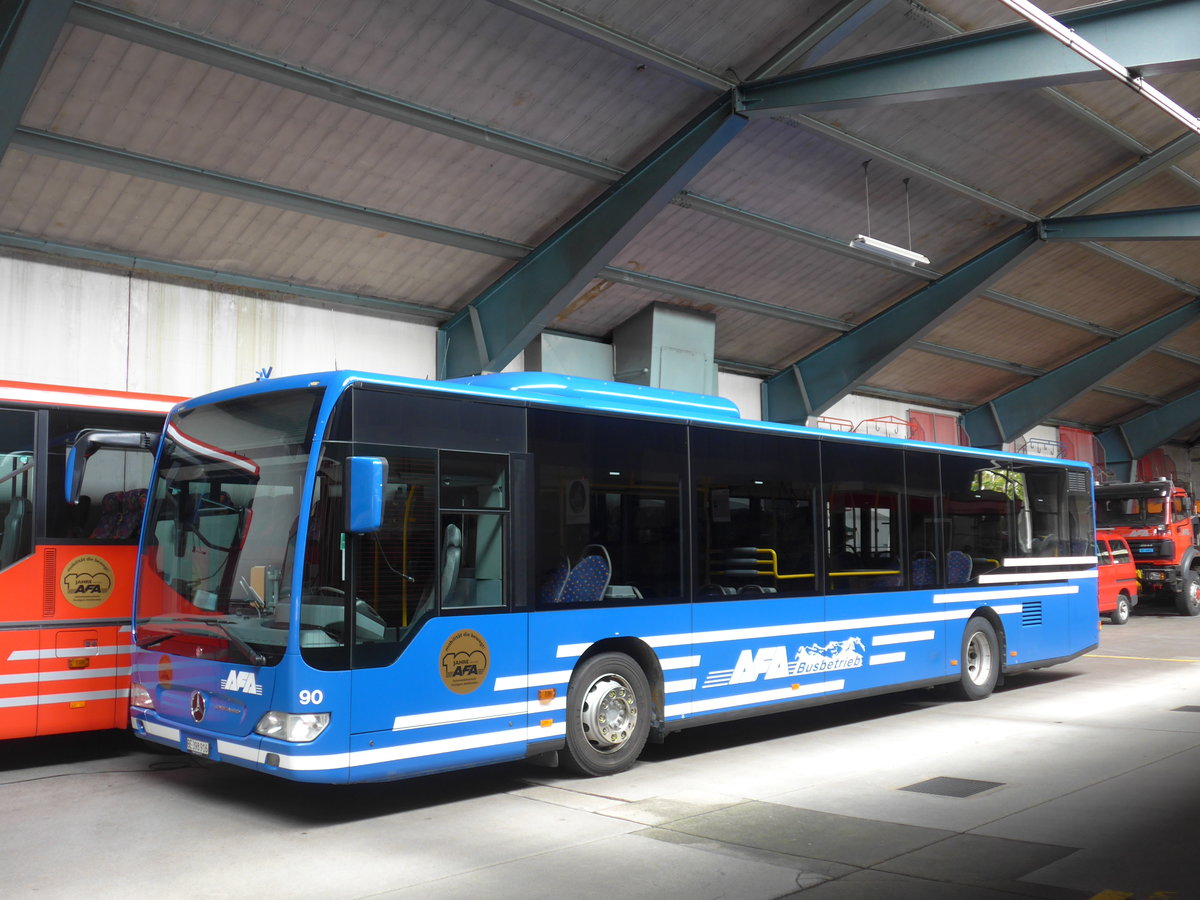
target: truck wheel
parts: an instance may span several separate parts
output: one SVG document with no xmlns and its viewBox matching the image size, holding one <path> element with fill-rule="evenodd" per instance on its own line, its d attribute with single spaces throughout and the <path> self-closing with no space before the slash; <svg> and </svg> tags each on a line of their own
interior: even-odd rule
<svg viewBox="0 0 1200 900">
<path fill-rule="evenodd" d="M 650 692 L 645 673 L 631 658 L 621 653 L 602 653 L 586 661 L 573 675 L 568 691 L 566 714 L 566 752 L 562 766 L 578 774 L 596 776 L 617 773 L 630 767 L 640 754 L 648 738 L 651 715 Z"/>
<path fill-rule="evenodd" d="M 1122 591 L 1117 599 L 1115 608 L 1109 613 L 1111 624 L 1116 625 L 1123 625 L 1128 621 L 1130 614 L 1130 601 L 1128 595 Z"/>
<path fill-rule="evenodd" d="M 1200 614 L 1200 586 L 1198 586 L 1196 570 L 1188 568 L 1183 574 L 1181 589 L 1176 596 L 1176 608 L 1181 615 L 1194 616 Z"/>
<path fill-rule="evenodd" d="M 990 695 L 998 682 L 1001 663 L 999 641 L 991 622 L 982 616 L 975 616 L 968 621 L 963 636 L 960 658 L 960 681 L 951 686 L 951 692 L 961 700 L 980 700 Z"/>
</svg>

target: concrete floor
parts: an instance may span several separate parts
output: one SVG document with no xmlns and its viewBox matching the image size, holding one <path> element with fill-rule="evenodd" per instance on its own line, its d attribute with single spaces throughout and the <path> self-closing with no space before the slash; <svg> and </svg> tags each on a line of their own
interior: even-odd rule
<svg viewBox="0 0 1200 900">
<path fill-rule="evenodd" d="M 922 898 L 1175 898 L 1200 898 L 1200 622 L 1147 610 L 1122 627 L 1105 626 L 1099 651 L 1062 667 L 1015 677 L 987 701 L 958 703 L 916 692 L 683 732 L 652 748 L 629 773 L 591 780 L 562 777 L 553 768 L 516 764 L 397 783 L 340 788 L 298 785 L 178 755 L 153 754 L 123 734 L 16 741 L 0 745 L 0 892 L 9 897 L 259 897 L 624 900 L 628 898 Z M 910 789 L 931 781 L 941 794 Z"/>
</svg>

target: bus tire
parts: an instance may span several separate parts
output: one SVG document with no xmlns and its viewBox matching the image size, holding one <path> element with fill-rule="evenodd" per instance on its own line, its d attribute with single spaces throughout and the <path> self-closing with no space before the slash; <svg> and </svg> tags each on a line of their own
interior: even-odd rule
<svg viewBox="0 0 1200 900">
<path fill-rule="evenodd" d="M 1176 596 L 1176 608 L 1181 615 L 1194 616 L 1200 614 L 1200 590 L 1198 586 L 1196 570 L 1189 568 L 1184 570 L 1180 589 Z"/>
<path fill-rule="evenodd" d="M 599 654 L 585 661 L 574 673 L 568 691 L 566 713 L 566 751 L 562 763 L 563 767 L 580 775 L 597 776 L 618 773 L 630 767 L 643 749 L 649 733 L 651 710 L 649 684 L 643 671 L 631 658 L 621 653 L 610 652 Z"/>
<path fill-rule="evenodd" d="M 974 616 L 968 620 L 963 635 L 960 657 L 960 679 L 952 688 L 952 693 L 960 699 L 973 701 L 985 698 L 993 692 L 1000 674 L 1001 658 L 999 642 L 994 628 L 989 620 L 981 616 Z"/>
<path fill-rule="evenodd" d="M 1130 616 L 1130 599 L 1126 593 L 1122 592 L 1117 597 L 1115 608 L 1109 614 L 1111 624 L 1116 625 L 1122 625 L 1126 623 Z"/>
</svg>

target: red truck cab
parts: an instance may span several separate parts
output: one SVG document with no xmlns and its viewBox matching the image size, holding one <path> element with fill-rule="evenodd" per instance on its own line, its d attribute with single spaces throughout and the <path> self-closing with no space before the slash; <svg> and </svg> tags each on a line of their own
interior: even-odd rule
<svg viewBox="0 0 1200 900">
<path fill-rule="evenodd" d="M 1193 502 L 1187 490 L 1164 477 L 1150 482 L 1102 484 L 1095 488 L 1097 528 L 1115 532 L 1126 539 L 1138 570 L 1139 596 L 1142 601 L 1156 599 L 1173 600 L 1180 614 L 1192 616 L 1200 614 L 1200 554 L 1197 549 Z"/>
<path fill-rule="evenodd" d="M 1131 608 L 1138 602 L 1138 574 L 1129 545 L 1121 535 L 1112 530 L 1098 530 L 1096 535 L 1098 562 L 1098 611 L 1100 615 L 1108 615 L 1112 625 L 1122 625 L 1128 620 Z"/>
</svg>

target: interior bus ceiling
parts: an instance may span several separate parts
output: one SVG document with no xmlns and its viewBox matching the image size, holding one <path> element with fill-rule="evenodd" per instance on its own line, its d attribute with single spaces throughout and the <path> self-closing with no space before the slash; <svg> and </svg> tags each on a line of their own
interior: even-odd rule
<svg viewBox="0 0 1200 900">
<path fill-rule="evenodd" d="M 725 92 L 753 81 L 1019 22 L 996 0 L 659 0 L 359 0 L 352 5 L 292 0 L 110 0 L 106 3 L 36 0 L 54 25 L 0 22 L 27 45 L 45 44 L 40 79 L 22 90 L 7 44 L 0 62 L 7 100 L 0 105 L 0 246 L 293 292 L 444 325 Z M 1122 84 L 1103 80 L 755 116 L 619 245 L 607 247 L 570 296 L 545 306 L 530 326 L 601 339 L 650 302 L 664 302 L 705 311 L 717 319 L 717 357 L 726 369 L 788 379 L 790 367 L 1030 225 L 1051 217 L 1200 206 L 1200 140 Z M 902 339 L 885 364 L 854 380 L 853 390 L 969 411 L 1196 299 L 1200 260 L 1192 238 L 1166 240 L 1045 241 Z M 1200 319 L 1126 365 L 1101 374 L 1051 419 L 1103 431 L 1200 387 Z M 1147 79 L 1187 109 L 1200 110 L 1200 62 L 1179 58 Z M 1164 34 L 1200 21 L 1200 0 L 1122 0 L 1097 9 L 1158 11 Z M 932 260 L 927 268 L 889 263 L 846 247 L 859 232 L 908 247 Z M 1129 179 L 1096 199 L 1088 192 L 1144 161 Z M 1173 437 L 1190 444 L 1200 439 L 1197 419 Z M 1069 4 L 1041 2 L 1054 15 Z"/>
</svg>

